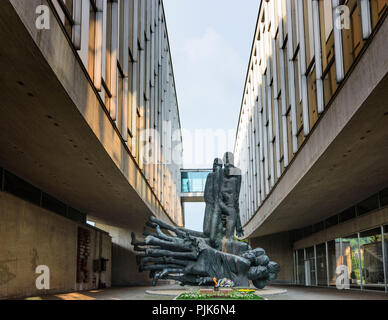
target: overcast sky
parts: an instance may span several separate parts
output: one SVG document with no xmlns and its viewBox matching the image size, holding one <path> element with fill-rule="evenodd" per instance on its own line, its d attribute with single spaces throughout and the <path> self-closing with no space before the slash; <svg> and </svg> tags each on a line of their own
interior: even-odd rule
<svg viewBox="0 0 388 320">
<path fill-rule="evenodd" d="M 215 156 L 221 157 L 225 151 L 233 151 L 234 142 L 243 91 L 255 28 L 260 0 L 164 0 L 164 4 L 174 70 L 184 142 L 184 167 L 189 168 L 211 167 Z M 202 231 L 203 205 L 194 205 L 186 209 L 186 227 Z M 201 149 L 203 142 L 199 139 L 193 140 L 198 129 L 219 133 L 224 132 L 228 137 L 226 141 L 209 144 L 209 138 L 205 139 L 208 143 L 207 149 Z M 203 150 L 204 157 L 196 158 Z"/>
</svg>

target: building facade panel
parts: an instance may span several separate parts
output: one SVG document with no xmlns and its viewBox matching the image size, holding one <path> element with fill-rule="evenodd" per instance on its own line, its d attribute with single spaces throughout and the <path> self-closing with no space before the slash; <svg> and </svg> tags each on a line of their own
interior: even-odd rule
<svg viewBox="0 0 388 320">
<path fill-rule="evenodd" d="M 348 226 L 335 236 L 335 230 L 325 226 L 323 218 L 329 218 L 336 210 L 340 210 L 387 186 L 387 168 L 382 159 L 388 148 L 385 139 L 387 132 L 384 128 L 386 101 L 385 91 L 387 66 L 386 62 L 387 48 L 383 41 L 387 28 L 387 1 L 376 1 L 270 0 L 261 2 L 254 38 L 244 94 L 244 99 L 248 87 L 257 87 L 251 99 L 257 103 L 243 104 L 236 137 L 235 151 L 237 160 L 250 149 L 240 132 L 244 132 L 248 126 L 243 117 L 243 109 L 257 107 L 258 113 L 252 124 L 258 135 L 259 158 L 256 165 L 259 170 L 246 173 L 248 177 L 257 174 L 262 186 L 254 186 L 254 196 L 262 195 L 260 203 L 250 215 L 243 215 L 242 221 L 247 236 L 256 244 L 266 243 L 266 239 L 285 233 L 290 236 L 291 248 L 282 253 L 285 264 L 293 264 L 294 270 L 282 280 L 305 285 L 335 285 L 335 268 L 339 266 L 339 260 L 347 267 L 353 285 L 363 288 L 386 288 L 386 258 L 384 236 L 385 226 L 388 222 L 385 218 L 372 226 L 363 225 L 353 230 Z M 306 236 L 303 241 L 294 237 L 302 226 L 307 227 L 314 222 L 315 233 L 327 228 L 327 238 L 317 242 Z M 370 253 L 363 257 L 368 247 L 380 258 L 373 260 Z M 359 216 L 343 213 L 343 218 L 356 221 Z M 247 204 L 242 197 L 240 203 L 243 210 L 247 210 Z M 252 68 L 258 71 L 254 77 L 249 77 Z M 373 268 L 375 275 L 367 275 Z"/>
</svg>

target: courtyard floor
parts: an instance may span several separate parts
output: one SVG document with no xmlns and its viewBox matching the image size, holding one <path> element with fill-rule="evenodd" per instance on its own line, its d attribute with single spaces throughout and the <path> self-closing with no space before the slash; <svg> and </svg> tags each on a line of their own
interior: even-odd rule
<svg viewBox="0 0 388 320">
<path fill-rule="evenodd" d="M 360 291 L 351 290 L 341 291 L 335 289 L 327 288 L 287 286 L 269 286 L 265 289 L 272 291 L 281 290 L 287 290 L 287 293 L 265 296 L 269 300 L 388 300 L 388 295 L 382 292 Z M 157 289 L 177 290 L 181 290 L 183 287 L 175 286 L 162 286 L 158 287 L 117 287 L 105 289 L 54 295 L 48 296 L 27 298 L 30 300 L 173 300 L 172 296 L 153 295 L 147 294 L 146 291 L 159 290 Z"/>
</svg>

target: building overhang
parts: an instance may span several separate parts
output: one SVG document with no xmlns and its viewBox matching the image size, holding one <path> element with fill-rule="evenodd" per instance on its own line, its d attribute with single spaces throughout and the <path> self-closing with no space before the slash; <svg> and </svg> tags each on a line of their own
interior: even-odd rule
<svg viewBox="0 0 388 320">
<path fill-rule="evenodd" d="M 119 133 L 110 119 L 81 62 L 52 13 L 50 19 L 50 30 L 39 30 L 35 28 L 36 15 L 34 10 L 25 9 L 25 1 L 18 0 L 10 1 L 0 1 L 0 66 L 1 74 L 0 107 L 0 164 L 9 170 L 66 203 L 86 213 L 100 222 L 141 232 L 148 217 L 154 215 L 167 222 L 173 223 L 165 212 L 128 150 Z M 29 9 L 42 4 L 40 0 L 29 0 Z"/>
</svg>

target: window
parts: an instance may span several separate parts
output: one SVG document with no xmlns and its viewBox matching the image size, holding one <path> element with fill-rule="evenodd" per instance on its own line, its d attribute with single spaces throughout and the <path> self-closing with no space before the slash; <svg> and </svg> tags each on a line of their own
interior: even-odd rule
<svg viewBox="0 0 388 320">
<path fill-rule="evenodd" d="M 95 78 L 94 80 L 94 74 L 96 46 L 95 40 L 96 38 L 96 9 L 95 2 L 94 0 L 90 0 L 90 9 L 89 13 L 90 17 L 89 24 L 89 42 L 88 65 L 88 69 L 89 75 L 94 82 Z"/>
<path fill-rule="evenodd" d="M 323 72 L 324 94 L 324 98 L 325 106 L 327 106 L 330 100 L 337 88 L 335 64 L 334 61 L 334 46 L 333 23 L 332 6 L 331 1 L 325 0 L 320 0 L 319 3 L 321 33 L 322 61 Z"/>
<path fill-rule="evenodd" d="M 372 27 L 375 28 L 386 11 L 388 6 L 388 0 L 371 0 L 371 5 L 372 23 Z"/>
<path fill-rule="evenodd" d="M 310 247 L 306 249 L 305 269 L 305 273 L 306 279 L 305 285 L 309 286 L 314 285 L 316 285 L 316 281 L 315 258 L 315 252 L 314 247 Z"/>
<path fill-rule="evenodd" d="M 73 0 L 53 0 L 52 2 L 61 21 L 65 28 L 67 34 L 70 38 L 71 40 L 72 36 L 72 28 L 74 24 L 73 15 Z"/>
<path fill-rule="evenodd" d="M 339 214 L 339 222 L 342 223 L 352 219 L 356 217 L 356 208 L 354 207 L 352 207 L 348 209 Z"/>
<path fill-rule="evenodd" d="M 359 2 L 356 0 L 350 0 L 345 4 L 348 6 L 350 13 L 350 29 L 345 28 L 342 30 L 343 40 L 344 57 L 345 73 L 347 73 L 352 65 L 354 61 L 361 51 L 364 44 L 362 37 L 361 12 Z"/>
<path fill-rule="evenodd" d="M 337 277 L 336 272 L 337 267 L 343 264 L 342 262 L 341 255 L 341 243 L 340 239 L 338 239 L 327 242 L 328 248 L 328 254 L 329 276 L 329 285 L 332 286 L 336 286 L 336 281 Z"/>
<path fill-rule="evenodd" d="M 313 227 L 313 231 L 314 233 L 319 232 L 323 230 L 324 230 L 324 222 L 322 222 L 324 221 L 320 222 L 314 225 Z"/>
<path fill-rule="evenodd" d="M 313 228 L 312 226 L 308 226 L 304 228 L 303 231 L 303 236 L 306 237 L 311 236 L 309 235 L 313 234 Z"/>
<path fill-rule="evenodd" d="M 374 210 L 378 209 L 379 206 L 378 201 L 378 195 L 376 194 L 363 201 L 357 205 L 357 213 L 358 215 L 362 215 Z"/>
<path fill-rule="evenodd" d="M 317 285 L 320 286 L 327 286 L 327 271 L 326 250 L 326 244 L 324 243 L 316 246 L 316 252 L 317 272 L 317 278 L 318 282 Z"/>
<path fill-rule="evenodd" d="M 47 210 L 55 212 L 61 215 L 66 217 L 67 215 L 67 208 L 65 204 L 47 194 L 43 193 L 42 196 L 42 207 Z"/>
<path fill-rule="evenodd" d="M 40 206 L 41 196 L 41 191 L 32 185 L 7 171 L 4 170 L 4 191 L 5 191 L 15 196 L 32 203 Z"/>
<path fill-rule="evenodd" d="M 313 17 L 312 0 L 304 0 L 303 3 L 304 9 L 303 7 L 304 15 L 305 34 L 306 40 L 305 38 L 306 48 L 306 58 L 307 68 L 311 64 L 315 54 L 314 45 L 314 34 Z"/>
<path fill-rule="evenodd" d="M 385 268 L 385 272 L 387 276 L 388 274 L 388 226 L 384 226 L 383 230 L 384 232 L 384 239 L 383 237 L 384 243 L 384 256 L 385 262 L 384 260 Z"/>
<path fill-rule="evenodd" d="M 338 215 L 336 215 L 331 217 L 326 220 L 325 221 L 325 228 L 327 228 L 337 225 L 339 222 Z"/>
<path fill-rule="evenodd" d="M 388 205 L 388 188 L 386 189 L 385 189 L 379 193 L 380 202 L 380 206 L 383 207 Z"/>
<path fill-rule="evenodd" d="M 298 280 L 298 284 L 304 285 L 305 283 L 306 278 L 305 277 L 305 273 L 304 254 L 304 249 L 301 249 L 297 251 L 297 264 L 298 274 L 297 272 Z"/>
<path fill-rule="evenodd" d="M 359 287 L 361 283 L 361 278 L 360 271 L 361 273 L 360 262 L 360 252 L 359 245 L 358 236 L 359 235 L 355 234 L 350 236 L 342 238 L 341 241 L 341 246 L 342 264 L 347 266 L 350 283 L 350 287 Z"/>
<path fill-rule="evenodd" d="M 377 229 L 370 230 L 360 233 L 360 249 L 361 255 L 362 277 L 362 282 L 364 286 L 368 287 L 372 287 L 375 289 L 385 289 L 384 274 L 383 254 L 382 247 L 382 232 L 381 228 L 375 228 Z"/>
<path fill-rule="evenodd" d="M 77 221 L 81 223 L 86 223 L 86 215 L 83 213 L 71 207 L 68 207 L 67 212 L 67 217 L 72 220 L 75 221 Z"/>
<path fill-rule="evenodd" d="M 318 120 L 318 116 L 317 95 L 316 74 L 316 72 L 315 65 L 309 73 L 307 78 L 308 94 L 309 115 L 309 119 L 310 129 L 311 130 L 317 121 Z"/>
</svg>

